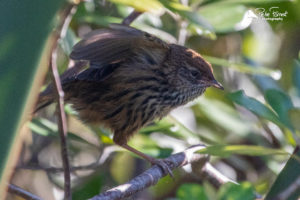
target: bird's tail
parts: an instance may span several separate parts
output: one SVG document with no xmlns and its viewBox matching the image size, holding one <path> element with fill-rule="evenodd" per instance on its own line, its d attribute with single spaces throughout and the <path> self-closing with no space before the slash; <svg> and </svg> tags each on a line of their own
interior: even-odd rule
<svg viewBox="0 0 300 200">
<path fill-rule="evenodd" d="M 35 113 L 49 105 L 53 103 L 54 102 L 54 98 L 53 91 L 52 87 L 50 85 L 41 93 L 40 93 L 37 105 L 34 111 L 34 113 Z"/>
<path fill-rule="evenodd" d="M 53 88 L 53 84 L 51 84 L 40 94 L 39 99 L 36 108 L 34 111 L 34 113 L 49 105 L 54 102 L 54 95 Z M 63 83 L 80 73 L 82 71 L 87 68 L 88 64 L 88 62 L 86 61 L 79 61 L 75 62 L 72 68 L 70 68 L 63 73 L 60 77 L 62 84 L 63 87 Z"/>
</svg>

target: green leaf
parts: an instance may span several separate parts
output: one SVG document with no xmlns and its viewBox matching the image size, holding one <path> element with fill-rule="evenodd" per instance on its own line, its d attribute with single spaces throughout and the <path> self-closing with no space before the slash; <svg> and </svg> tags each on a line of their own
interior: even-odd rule
<svg viewBox="0 0 300 200">
<path fill-rule="evenodd" d="M 290 112 L 288 114 L 292 124 L 294 128 L 298 130 L 299 132 L 300 130 L 300 122 L 299 124 L 300 120 L 299 122 L 300 118 L 300 110 L 299 108 L 295 108 L 288 111 Z"/>
<path fill-rule="evenodd" d="M 162 178 L 161 178 L 156 184 L 149 188 L 150 193 L 155 195 L 152 196 L 156 196 L 152 199 L 164 199 L 168 200 L 165 198 L 161 198 L 163 197 L 167 194 L 174 193 L 178 187 L 178 182 L 174 181 L 174 179 L 170 176 L 166 176 Z M 175 179 L 180 176 L 180 174 L 179 170 L 174 170 L 176 171 L 173 171 Z M 178 199 L 173 199 L 176 200 Z"/>
<path fill-rule="evenodd" d="M 300 177 L 300 149 L 298 145 L 295 150 L 294 154 L 292 155 L 288 161 L 285 166 L 277 177 L 275 181 L 270 190 L 266 196 L 265 200 L 270 200 L 275 199 L 276 196 L 285 190 L 289 187 L 291 187 L 291 184 L 295 184 L 295 180 Z M 291 200 L 297 200 L 300 195 L 299 185 L 297 190 L 287 198 L 284 199 Z"/>
<path fill-rule="evenodd" d="M 28 123 L 28 127 L 35 133 L 44 136 L 50 136 L 58 138 L 59 136 L 57 124 L 56 124 L 52 122 L 47 119 L 43 118 L 33 118 L 32 121 Z M 67 137 L 70 140 L 72 140 L 88 144 L 92 146 L 96 146 L 74 133 L 70 132 L 68 132 Z"/>
<path fill-rule="evenodd" d="M 278 117 L 273 111 L 263 104 L 255 99 L 247 96 L 245 95 L 244 91 L 240 90 L 240 91 L 235 92 L 228 95 L 229 98 L 234 102 L 246 108 L 255 114 L 260 117 L 271 121 L 276 124 L 280 126 L 283 126 Z"/>
<path fill-rule="evenodd" d="M 171 130 L 170 128 L 170 133 L 172 133 L 174 135 L 180 137 L 178 138 L 187 139 L 200 138 L 201 141 L 208 143 L 214 143 L 214 141 L 213 141 L 208 137 L 207 136 L 195 133 L 191 130 L 188 128 L 178 120 L 175 118 L 169 115 L 166 119 L 165 117 L 166 120 L 174 124 L 174 126 Z"/>
<path fill-rule="evenodd" d="M 161 12 L 164 8 L 162 4 L 159 1 L 155 0 L 109 0 L 114 3 L 126 5 L 134 8 L 138 11 L 143 12 L 148 12 L 157 13 Z"/>
<path fill-rule="evenodd" d="M 32 0 L 10 0 L 8 1 L 1 1 L 0 12 L 0 22 L 1 26 L 0 37 L 0 89 L 1 93 L 0 102 L 0 132 L 1 136 L 0 149 L 0 196 L 4 198 L 3 189 L 9 181 L 5 180 L 10 176 L 10 173 L 4 173 L 5 166 L 9 163 L 9 169 L 11 172 L 11 166 L 13 166 L 18 153 L 14 151 L 21 142 L 19 141 L 24 137 L 19 137 L 18 133 L 21 127 L 29 115 L 29 108 L 25 106 L 33 103 L 28 101 L 37 94 L 38 90 L 34 90 L 32 95 L 29 94 L 33 86 L 33 82 L 43 50 L 49 34 L 53 29 L 53 20 L 56 13 L 63 1 L 59 0 L 48 1 Z"/>
<path fill-rule="evenodd" d="M 221 187 L 218 193 L 218 200 L 241 200 L 239 199 L 246 200 L 254 200 L 255 198 L 255 192 L 253 187 L 250 183 L 246 182 L 244 182 L 239 185 L 232 183 L 227 183 L 221 186 Z"/>
<path fill-rule="evenodd" d="M 230 32 L 247 28 L 247 26 L 241 27 L 238 23 L 242 21 L 243 18 L 246 11 L 248 10 L 246 6 L 239 4 L 231 5 L 233 4 L 223 4 L 221 7 L 217 2 L 216 4 L 212 3 L 205 6 L 202 6 L 200 10 L 199 11 L 200 15 L 204 17 L 204 19 L 208 21 L 209 24 L 211 24 L 215 31 L 215 32 L 222 33 Z"/>
<path fill-rule="evenodd" d="M 198 151 L 197 152 L 197 153 L 213 155 L 214 156 L 227 157 L 233 154 L 245 155 L 254 156 L 275 155 L 288 155 L 288 152 L 284 151 L 285 150 L 266 148 L 261 146 L 247 145 L 212 145 L 214 146 L 209 146 Z"/>
<path fill-rule="evenodd" d="M 86 177 L 84 182 L 81 181 L 81 183 L 73 189 L 72 198 L 73 200 L 77 200 L 88 199 L 100 193 L 103 183 L 104 174 L 93 174 L 93 175 L 87 178 Z"/>
<path fill-rule="evenodd" d="M 65 113 L 68 115 L 72 115 L 78 117 L 79 117 L 78 114 L 78 112 L 73 108 L 71 104 L 66 103 L 64 106 Z"/>
<path fill-rule="evenodd" d="M 35 118 L 30 122 L 28 123 L 28 127 L 33 131 L 38 134 L 39 134 L 43 136 L 57 135 L 56 133 L 58 129 L 56 124 L 46 119 L 42 118 Z"/>
<path fill-rule="evenodd" d="M 145 133 L 148 134 L 154 132 L 162 132 L 177 138 L 184 139 L 185 139 L 188 137 L 195 137 L 195 134 L 191 131 L 180 124 L 177 120 L 170 116 L 166 117 L 161 120 L 155 122 L 155 124 L 148 126 L 140 130 L 141 133 Z"/>
<path fill-rule="evenodd" d="M 227 0 L 225 1 L 220 1 L 220 5 L 221 3 L 232 4 L 242 4 L 240 3 L 245 4 L 265 4 L 272 3 L 276 2 L 274 3 L 283 2 L 289 2 L 289 0 Z"/>
<path fill-rule="evenodd" d="M 204 28 L 205 29 L 211 31 L 209 32 L 214 32 L 214 28 L 213 27 L 209 22 L 208 20 L 207 20 L 198 13 L 197 12 L 187 11 L 183 11 L 179 12 L 180 15 L 189 20 L 189 22 L 191 22 L 199 26 Z"/>
<path fill-rule="evenodd" d="M 215 33 L 213 31 L 205 29 L 203 26 L 198 25 L 194 23 L 190 23 L 187 28 L 187 29 L 191 35 L 199 35 L 207 38 L 213 40 L 215 40 L 217 37 Z"/>
<path fill-rule="evenodd" d="M 205 97 L 201 97 L 195 106 L 199 109 L 199 112 L 201 112 L 201 116 L 203 119 L 203 115 L 213 122 L 216 126 L 221 127 L 229 132 L 234 134 L 246 136 L 249 133 L 250 129 L 249 124 L 245 124 L 234 107 L 230 106 L 222 101 L 219 100 L 215 98 L 209 98 Z"/>
<path fill-rule="evenodd" d="M 157 28 L 153 28 L 152 26 L 146 25 L 143 23 L 134 22 L 133 25 L 133 27 L 140 29 L 157 36 L 158 37 L 163 40 L 170 43 L 176 43 L 176 41 L 177 41 L 175 37 L 168 33 L 162 30 Z"/>
<path fill-rule="evenodd" d="M 102 143 L 107 144 L 114 144 L 114 143 L 111 137 L 112 135 L 112 133 L 108 130 L 104 128 L 97 126 L 90 126 L 91 130 L 98 136 Z"/>
<path fill-rule="evenodd" d="M 298 94 L 299 97 L 300 95 L 300 60 L 295 60 L 294 62 L 293 77 L 293 82 L 295 87 L 296 87 Z M 300 56 L 300 51 L 299 54 Z"/>
<path fill-rule="evenodd" d="M 179 121 L 173 117 L 169 115 L 161 120 L 157 121 L 152 125 L 143 128 L 139 131 L 140 133 L 149 134 L 153 132 L 161 132 L 172 137 L 178 138 L 179 139 L 186 140 L 187 138 L 192 139 L 190 138 L 196 139 L 200 138 L 202 142 L 213 143 L 209 138 L 204 135 L 199 135 L 195 133 L 186 127 Z"/>
<path fill-rule="evenodd" d="M 110 24 L 113 23 L 120 23 L 122 22 L 122 18 L 115 17 L 109 16 L 105 16 L 97 14 L 92 14 L 88 13 L 88 14 L 79 17 L 79 21 L 83 23 L 89 23 L 98 25 L 106 27 Z"/>
<path fill-rule="evenodd" d="M 174 12 L 183 11 L 190 11 L 191 9 L 191 8 L 182 4 L 177 1 L 179 0 L 159 0 L 166 8 Z"/>
<path fill-rule="evenodd" d="M 184 184 L 180 186 L 176 193 L 176 197 L 180 200 L 208 200 L 208 197 L 206 196 L 204 188 L 201 185 L 197 184 Z"/>
<path fill-rule="evenodd" d="M 215 57 L 207 56 L 208 55 L 203 55 L 204 58 L 209 62 L 214 65 L 222 66 L 223 67 L 227 67 L 235 70 L 241 72 L 251 74 L 258 74 L 271 76 L 280 72 L 273 70 L 260 66 L 258 67 L 253 67 L 244 63 L 240 63 L 228 61 L 228 60 Z"/>
<path fill-rule="evenodd" d="M 279 118 L 286 126 L 291 127 L 291 124 L 289 119 L 288 112 L 292 107 L 293 109 L 293 104 L 289 96 L 282 92 L 278 90 L 274 89 L 269 89 L 265 91 L 265 99 L 276 112 L 278 114 Z"/>
<path fill-rule="evenodd" d="M 147 126 L 143 128 L 138 132 L 142 133 L 149 134 L 153 132 L 166 131 L 173 127 L 174 125 L 172 123 L 168 123 L 166 120 L 162 120 L 160 121 L 159 121 L 152 125 Z"/>
<path fill-rule="evenodd" d="M 114 155 L 112 160 L 110 164 L 110 171 L 111 175 L 114 179 L 116 181 L 119 183 L 123 183 L 131 178 L 132 178 L 134 172 L 135 164 L 134 166 L 135 162 L 134 157 L 133 157 L 129 154 L 126 152 L 120 152 L 115 155 Z"/>
<path fill-rule="evenodd" d="M 59 42 L 62 48 L 66 54 L 67 55 L 71 54 L 72 48 L 75 44 L 77 42 L 75 34 L 72 30 L 73 29 L 68 29 L 64 38 L 60 39 L 60 41 Z"/>
<path fill-rule="evenodd" d="M 191 8 L 173 0 L 160 0 L 160 1 L 165 7 L 173 12 L 178 14 L 182 17 L 186 19 L 188 19 L 189 22 L 204 28 L 212 32 L 213 32 L 213 28 L 209 22 L 198 13 L 191 10 Z"/>
<path fill-rule="evenodd" d="M 138 149 L 141 149 L 143 152 L 144 153 L 156 158 L 165 158 L 171 155 L 173 151 L 173 149 L 171 148 L 163 148 L 158 145 L 156 141 L 149 137 L 145 135 L 139 134 L 129 141 L 129 145 L 132 146 L 133 146 Z M 137 156 L 138 157 L 136 154 L 132 154 L 133 156 Z"/>
</svg>

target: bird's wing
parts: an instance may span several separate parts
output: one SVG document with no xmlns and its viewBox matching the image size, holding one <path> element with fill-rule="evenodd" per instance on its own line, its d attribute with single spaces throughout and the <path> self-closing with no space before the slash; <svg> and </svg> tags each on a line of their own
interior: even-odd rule
<svg viewBox="0 0 300 200">
<path fill-rule="evenodd" d="M 127 26 L 119 24 L 111 24 L 109 28 L 105 29 L 96 30 L 89 33 L 78 43 L 74 46 L 70 58 L 77 60 L 89 60 L 92 68 L 100 68 L 107 65 L 123 61 L 131 57 L 136 51 L 145 49 L 146 50 L 153 48 L 159 48 L 168 49 L 168 44 L 164 42 L 158 38 L 152 35 L 134 28 Z"/>
</svg>

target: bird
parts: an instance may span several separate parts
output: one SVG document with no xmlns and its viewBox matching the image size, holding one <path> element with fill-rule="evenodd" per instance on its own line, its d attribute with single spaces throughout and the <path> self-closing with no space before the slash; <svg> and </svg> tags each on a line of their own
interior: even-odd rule
<svg viewBox="0 0 300 200">
<path fill-rule="evenodd" d="M 167 43 L 153 35 L 130 26 L 119 24 L 110 24 L 109 27 L 92 31 L 83 37 L 81 41 L 75 44 L 69 57 L 76 61 L 87 61 L 88 65 L 83 69 L 62 78 L 61 82 L 64 93 L 64 100 L 72 105 L 79 115 L 80 120 L 87 124 L 106 127 L 112 131 L 114 143 L 138 155 L 151 163 L 160 167 L 171 176 L 172 172 L 165 161 L 147 155 L 127 144 L 129 140 L 138 130 L 152 122 L 156 119 L 160 119 L 167 115 L 170 111 L 191 101 L 203 94 L 208 87 L 214 87 L 220 89 L 224 89 L 222 85 L 214 78 L 212 66 L 200 54 L 193 50 L 180 45 Z M 40 94 L 36 111 L 50 104 L 55 101 L 54 89 L 50 86 Z"/>
</svg>

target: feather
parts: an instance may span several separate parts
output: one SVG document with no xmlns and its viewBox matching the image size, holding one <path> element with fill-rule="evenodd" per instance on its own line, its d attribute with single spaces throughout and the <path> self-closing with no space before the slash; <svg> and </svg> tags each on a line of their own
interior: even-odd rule
<svg viewBox="0 0 300 200">
<path fill-rule="evenodd" d="M 158 38 L 152 35 L 147 33 L 128 26 L 117 24 L 112 24 L 109 28 L 105 29 L 97 30 L 91 32 L 84 36 L 83 40 L 82 40 L 74 46 L 70 58 L 77 60 L 86 60 L 90 61 L 92 68 L 100 68 L 107 65 L 118 62 L 123 61 L 130 58 L 137 52 L 142 53 L 146 51 L 150 51 L 154 48 L 168 49 L 168 44 L 164 42 Z"/>
</svg>

